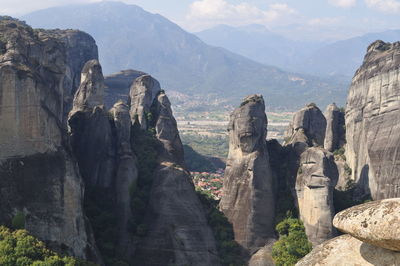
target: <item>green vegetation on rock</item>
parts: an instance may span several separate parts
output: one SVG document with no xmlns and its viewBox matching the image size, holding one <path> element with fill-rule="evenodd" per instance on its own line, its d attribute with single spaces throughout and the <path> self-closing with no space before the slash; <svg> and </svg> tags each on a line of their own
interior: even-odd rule
<svg viewBox="0 0 400 266">
<path fill-rule="evenodd" d="M 65 257 L 59 255 L 45 247 L 45 244 L 29 234 L 26 230 L 19 230 L 13 231 L 3 226 L 0 226 L 0 265 L 5 266 L 72 266 L 85 266 L 94 265 L 94 264 L 86 262 L 70 257 L 65 256 Z"/>
<path fill-rule="evenodd" d="M 13 230 L 14 229 L 24 229 L 25 227 L 25 214 L 23 212 L 19 211 L 18 211 L 16 215 L 13 218 L 11 222 Z"/>
<path fill-rule="evenodd" d="M 279 234 L 279 240 L 275 242 L 272 248 L 272 256 L 277 266 L 289 266 L 294 265 L 303 257 L 309 253 L 312 249 L 312 244 L 308 241 L 303 223 L 299 219 L 288 216 L 287 218 L 282 221 L 276 226 L 276 230 Z"/>
</svg>

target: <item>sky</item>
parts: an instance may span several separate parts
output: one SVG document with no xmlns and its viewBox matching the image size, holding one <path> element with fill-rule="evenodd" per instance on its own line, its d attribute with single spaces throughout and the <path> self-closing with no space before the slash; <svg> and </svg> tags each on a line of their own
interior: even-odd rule
<svg viewBox="0 0 400 266">
<path fill-rule="evenodd" d="M 348 38 L 370 32 L 376 32 L 391 29 L 400 29 L 400 0 L 121 0 L 121 2 L 138 5 L 150 12 L 161 14 L 191 32 L 197 32 L 221 24 L 236 26 L 252 24 L 261 24 L 273 31 L 295 39 L 333 40 Z M 0 14 L 18 17 L 27 13 L 44 8 L 69 4 L 81 4 L 99 2 L 101 0 L 0 0 Z"/>
</svg>

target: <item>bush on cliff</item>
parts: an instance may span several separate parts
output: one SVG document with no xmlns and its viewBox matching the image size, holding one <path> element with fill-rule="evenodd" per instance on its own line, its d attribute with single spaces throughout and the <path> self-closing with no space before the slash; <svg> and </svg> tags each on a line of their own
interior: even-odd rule
<svg viewBox="0 0 400 266">
<path fill-rule="evenodd" d="M 305 233 L 305 229 L 303 223 L 297 218 L 288 217 L 285 219 L 276 226 L 276 230 L 279 234 L 279 240 L 273 245 L 272 252 L 272 256 L 277 266 L 288 266 L 295 265 L 300 259 L 306 255 L 312 250 L 312 246 L 310 242 L 309 242 Z"/>
<path fill-rule="evenodd" d="M 81 261 L 71 257 L 63 257 L 50 250 L 45 247 L 44 243 L 32 236 L 25 230 L 19 230 L 13 231 L 3 226 L 0 226 L 0 265 L 5 266 L 31 266 L 29 265 L 38 266 L 84 266 L 95 265 L 90 263 Z"/>
</svg>

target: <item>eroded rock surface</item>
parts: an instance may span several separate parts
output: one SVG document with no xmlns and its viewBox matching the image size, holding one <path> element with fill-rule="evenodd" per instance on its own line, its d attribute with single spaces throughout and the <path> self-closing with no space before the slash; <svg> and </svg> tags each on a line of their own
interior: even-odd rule
<svg viewBox="0 0 400 266">
<path fill-rule="evenodd" d="M 82 258 L 100 261 L 86 223 L 83 211 L 83 183 L 74 159 L 66 142 L 65 117 L 64 103 L 68 101 L 65 95 L 66 88 L 64 82 L 68 75 L 68 53 L 75 49 L 81 49 L 72 45 L 67 47 L 64 42 L 42 31 L 35 31 L 24 23 L 11 19 L 0 19 L 0 26 L 0 191 L 0 220 L 2 224 L 10 225 L 12 219 L 19 211 L 25 215 L 25 228 L 35 236 L 44 241 L 55 250 Z"/>
<path fill-rule="evenodd" d="M 391 44 L 380 41 L 376 41 L 369 46 L 363 63 L 354 76 L 347 100 L 346 115 L 346 157 L 353 172 L 353 177 L 363 188 L 366 194 L 371 194 L 374 199 L 380 199 L 396 197 L 400 197 L 400 180 L 398 176 L 400 169 L 400 155 L 397 151 L 400 144 L 400 125 L 399 121 L 400 113 L 400 103 L 399 99 L 400 85 L 400 42 Z"/>
<path fill-rule="evenodd" d="M 235 109 L 231 115 L 228 128 L 229 134 L 229 152 L 223 187 L 223 196 L 219 206 L 233 226 L 236 241 L 251 253 L 256 251 L 265 245 L 268 240 L 275 237 L 274 231 L 275 199 L 273 189 L 273 184 L 274 176 L 269 163 L 269 155 L 266 147 L 267 119 L 265 112 L 265 107 L 263 98 L 259 94 L 246 97 L 239 108 Z"/>
<path fill-rule="evenodd" d="M 155 99 L 158 95 L 161 90 L 159 82 L 153 78 L 149 75 L 143 75 L 138 78 L 134 81 L 130 90 L 130 113 L 133 124 L 139 122 L 141 129 L 147 130 L 150 126 L 148 123 L 154 122 L 156 118 L 152 116 L 152 112 L 151 108 Z"/>
<path fill-rule="evenodd" d="M 322 148 L 312 147 L 303 152 L 300 158 L 300 164 L 296 180 L 296 191 L 300 217 L 304 224 L 308 238 L 314 246 L 320 244 L 336 235 L 336 230 L 332 227 L 332 222 L 334 214 L 333 197 L 333 191 L 338 179 L 338 172 L 335 164 L 333 155 Z"/>
<path fill-rule="evenodd" d="M 394 266 L 399 265 L 400 259 L 400 253 L 374 246 L 363 242 L 349 235 L 342 235 L 342 236 L 332 239 L 314 248 L 312 251 L 296 264 L 296 266 L 335 266 L 339 265 L 354 266 L 374 266 L 378 265 L 383 266 Z"/>
<path fill-rule="evenodd" d="M 183 167 L 183 150 L 175 119 L 172 112 L 168 98 L 160 88 L 158 82 L 149 76 L 142 76 L 137 79 L 131 88 L 131 118 L 135 117 L 132 123 L 139 122 L 141 130 L 148 130 L 154 128 L 156 138 L 161 143 L 158 158 L 159 166 L 154 173 L 154 179 L 151 190 L 151 196 L 148 210 L 145 217 L 145 221 L 148 226 L 148 232 L 139 245 L 135 257 L 135 263 L 139 265 L 220 265 L 213 234 L 207 222 L 203 208 L 195 192 L 189 173 Z"/>
<path fill-rule="evenodd" d="M 296 143 L 305 143 L 309 146 L 324 146 L 325 133 L 327 124 L 324 116 L 321 111 L 316 105 L 311 103 L 296 113 L 285 135 L 285 144 L 300 145 Z M 300 153 L 304 150 L 304 146 L 300 152 Z"/>
<path fill-rule="evenodd" d="M 363 241 L 376 246 L 396 251 L 400 251 L 400 198 L 388 199 L 379 201 L 375 201 L 352 207 L 341 212 L 336 215 L 333 221 L 333 225 L 341 231 L 349 234 Z"/>
<path fill-rule="evenodd" d="M 338 149 L 344 145 L 345 141 L 345 128 L 344 130 L 345 125 L 344 112 L 337 107 L 335 103 L 328 105 L 328 106 L 324 114 L 327 122 L 325 137 L 324 144 L 324 148 L 329 151 L 332 152 Z"/>
</svg>

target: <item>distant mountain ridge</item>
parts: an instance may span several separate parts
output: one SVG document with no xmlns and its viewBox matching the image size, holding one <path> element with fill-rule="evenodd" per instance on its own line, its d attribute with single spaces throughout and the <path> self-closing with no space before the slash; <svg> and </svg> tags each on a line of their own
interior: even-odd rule
<svg viewBox="0 0 400 266">
<path fill-rule="evenodd" d="M 190 95 L 214 95 L 235 104 L 245 95 L 253 93 L 261 93 L 265 95 L 267 106 L 273 109 L 293 110 L 311 101 L 316 102 L 321 105 L 326 105 L 334 101 L 340 104 L 344 104 L 347 90 L 347 84 L 338 84 L 330 80 L 326 80 L 310 76 L 288 73 L 278 68 L 261 64 L 221 48 L 213 47 L 206 44 L 194 35 L 186 32 L 178 26 L 160 15 L 150 13 L 135 5 L 128 5 L 117 2 L 102 2 L 93 4 L 64 6 L 46 9 L 34 12 L 23 17 L 32 27 L 47 28 L 78 28 L 91 34 L 98 44 L 100 61 L 106 74 L 117 72 L 123 69 L 136 69 L 150 74 L 158 79 L 164 88 L 178 91 Z"/>
<path fill-rule="evenodd" d="M 375 33 L 371 33 L 356 37 L 331 43 L 323 42 L 313 42 L 311 41 L 303 42 L 291 40 L 270 31 L 262 25 L 251 25 L 238 27 L 234 27 L 225 25 L 220 25 L 197 33 L 194 33 L 206 43 L 227 49 L 261 63 L 278 66 L 284 69 L 300 73 L 321 76 L 342 76 L 346 80 L 350 80 L 355 71 L 362 62 L 364 54 L 369 44 L 376 40 L 381 40 L 389 42 L 400 41 L 400 30 L 391 30 Z"/>
</svg>

